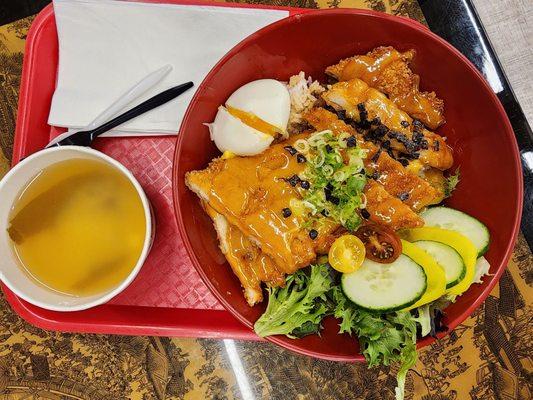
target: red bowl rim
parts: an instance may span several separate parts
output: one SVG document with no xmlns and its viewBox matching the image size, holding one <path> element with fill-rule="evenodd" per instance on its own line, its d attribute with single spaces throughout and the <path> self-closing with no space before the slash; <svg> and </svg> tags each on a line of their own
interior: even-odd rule
<svg viewBox="0 0 533 400">
<path fill-rule="evenodd" d="M 367 16 L 381 20 L 388 20 L 405 25 L 420 32 L 432 40 L 436 40 L 462 61 L 465 66 L 473 72 L 481 82 L 497 109 L 500 117 L 504 123 L 507 139 L 513 143 L 514 147 L 513 155 L 519 184 L 515 218 L 513 222 L 512 238 L 505 250 L 503 262 L 498 266 L 494 276 L 475 301 L 458 316 L 448 322 L 448 331 L 438 334 L 438 338 L 444 337 L 474 312 L 488 296 L 500 278 L 509 261 L 516 242 L 520 227 L 523 203 L 523 179 L 518 145 L 510 122 L 502 105 L 486 80 L 474 65 L 461 53 L 453 46 L 421 24 L 407 18 L 370 10 L 352 9 L 321 9 L 293 15 L 266 26 L 241 41 L 223 56 L 220 60 L 211 70 L 199 86 L 187 109 L 179 130 L 174 157 L 172 183 L 174 209 L 180 235 L 182 236 L 186 250 L 195 268 L 204 282 L 223 306 L 248 328 L 253 329 L 252 325 L 239 313 L 232 306 L 211 283 L 194 252 L 185 227 L 178 202 L 178 191 L 188 188 L 178 188 L 178 178 L 181 171 L 178 160 L 181 153 L 182 144 L 184 140 L 183 129 L 190 117 L 192 105 L 197 102 L 199 95 L 206 84 L 228 59 L 235 55 L 255 37 L 275 29 L 279 26 L 292 24 L 302 19 L 313 18 L 323 14 L 340 15 L 350 14 Z M 304 349 L 296 344 L 284 342 L 279 336 L 270 336 L 267 340 L 299 354 L 335 361 L 365 361 L 361 353 L 354 356 L 333 356 Z M 422 348 L 434 342 L 435 338 L 427 336 L 417 342 L 417 348 Z"/>
</svg>

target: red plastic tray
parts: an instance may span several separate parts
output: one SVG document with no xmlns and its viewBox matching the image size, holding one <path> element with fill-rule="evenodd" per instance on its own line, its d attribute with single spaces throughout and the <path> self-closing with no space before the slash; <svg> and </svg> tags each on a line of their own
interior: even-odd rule
<svg viewBox="0 0 533 400">
<path fill-rule="evenodd" d="M 156 219 L 156 234 L 153 247 L 139 275 L 127 289 L 107 304 L 85 311 L 67 313 L 48 311 L 32 305 L 19 298 L 2 284 L 7 299 L 15 311 L 27 321 L 42 328 L 61 331 L 142 335 L 185 336 L 220 338 L 259 339 L 252 331 L 243 325 L 224 309 L 205 285 L 190 262 L 178 232 L 173 211 L 171 184 L 172 162 L 176 137 L 160 137 L 124 138 L 109 138 L 97 140 L 94 147 L 113 157 L 129 168 L 142 185 L 154 208 Z M 26 44 L 12 162 L 16 164 L 20 159 L 42 148 L 61 131 L 47 124 L 51 100 L 55 87 L 58 62 L 58 41 L 53 7 L 49 5 L 38 15 L 29 31 Z M 240 4 L 166 0 L 165 3 L 275 9 L 287 10 L 292 14 L 305 11 L 280 7 L 249 6 Z M 144 0 L 148 2 L 161 3 L 162 1 Z"/>
<path fill-rule="evenodd" d="M 107 304 L 85 311 L 67 313 L 48 311 L 32 305 L 20 299 L 2 284 L 5 296 L 15 311 L 28 322 L 45 329 L 75 332 L 106 333 L 136 335 L 182 336 L 260 340 L 257 336 L 225 310 L 205 285 L 191 263 L 178 232 L 173 211 L 171 183 L 172 163 L 176 137 L 115 138 L 98 139 L 94 147 L 113 157 L 129 168 L 142 185 L 154 208 L 156 219 L 156 235 L 152 250 L 137 278 L 126 290 Z M 51 100 L 55 87 L 58 62 L 58 42 L 53 8 L 50 4 L 37 16 L 28 34 L 23 68 L 12 162 L 16 164 L 20 159 L 41 149 L 62 130 L 47 125 Z M 181 0 L 144 0 L 145 2 L 257 8 L 287 10 L 292 14 L 302 13 L 309 10 L 292 8 Z"/>
</svg>

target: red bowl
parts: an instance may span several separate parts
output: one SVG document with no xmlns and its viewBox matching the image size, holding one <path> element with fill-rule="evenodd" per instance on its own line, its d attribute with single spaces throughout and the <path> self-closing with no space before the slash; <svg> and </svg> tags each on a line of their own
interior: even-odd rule
<svg viewBox="0 0 533 400">
<path fill-rule="evenodd" d="M 377 46 L 390 44 L 400 50 L 417 49 L 413 70 L 421 76 L 421 89 L 435 91 L 445 102 L 446 124 L 437 131 L 446 136 L 455 153 L 455 166 L 461 169 L 461 183 L 448 204 L 472 215 L 485 223 L 491 231 L 491 245 L 486 257 L 491 265 L 490 275 L 484 278 L 483 284 L 475 284 L 452 305 L 447 308 L 445 321 L 451 330 L 468 317 L 488 295 L 500 277 L 511 255 L 518 231 L 522 205 L 522 177 L 517 146 L 512 129 L 503 108 L 485 80 L 472 64 L 453 47 L 421 25 L 385 14 L 360 10 L 338 9 L 317 11 L 290 17 L 270 25 L 245 39 L 235 47 L 215 66 L 202 83 L 191 102 L 180 129 L 174 161 L 173 182 L 174 203 L 180 232 L 191 260 L 206 284 L 229 311 L 250 329 L 264 310 L 264 304 L 250 308 L 244 300 L 240 285 L 220 251 L 211 221 L 200 206 L 198 199 L 184 184 L 184 175 L 187 171 L 205 168 L 211 159 L 220 154 L 209 138 L 208 129 L 202 124 L 214 120 L 217 109 L 235 89 L 250 81 L 263 78 L 285 80 L 302 70 L 314 78 L 322 79 L 324 68 L 350 55 L 364 53 Z M 328 317 L 321 336 L 313 335 L 297 340 L 279 336 L 266 338 L 272 342 L 299 353 L 331 360 L 359 361 L 363 359 L 356 341 L 350 336 L 337 334 L 337 320 Z M 435 339 L 425 338 L 418 342 L 418 347 L 426 346 Z"/>
</svg>

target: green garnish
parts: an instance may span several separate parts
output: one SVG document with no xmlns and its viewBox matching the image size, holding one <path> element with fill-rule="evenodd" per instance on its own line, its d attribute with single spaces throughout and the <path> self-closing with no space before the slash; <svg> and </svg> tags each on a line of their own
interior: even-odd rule
<svg viewBox="0 0 533 400">
<path fill-rule="evenodd" d="M 318 332 L 320 328 L 320 322 L 330 308 L 327 304 L 326 292 L 330 291 L 332 284 L 332 280 L 329 274 L 329 269 L 327 265 L 312 265 L 308 276 L 302 269 L 287 277 L 286 286 L 282 288 L 269 288 L 269 298 L 267 308 L 261 317 L 255 322 L 254 329 L 256 334 L 262 337 L 273 335 L 283 334 L 293 338 Z"/>
<path fill-rule="evenodd" d="M 460 180 L 460 171 L 461 170 L 457 169 L 454 175 L 449 176 L 446 180 L 444 190 L 445 193 L 445 197 L 450 197 L 458 184 Z"/>
<path fill-rule="evenodd" d="M 402 311 L 384 314 L 374 314 L 355 307 L 344 295 L 339 287 L 334 287 L 333 294 L 336 305 L 334 312 L 334 316 L 341 319 L 339 332 L 354 333 L 358 338 L 362 352 L 368 363 L 369 368 L 380 365 L 388 365 L 399 362 L 400 366 L 397 375 L 396 400 L 404 400 L 405 381 L 408 370 L 415 364 L 417 359 L 416 344 L 416 321 L 409 311 Z"/>
<path fill-rule="evenodd" d="M 366 156 L 366 151 L 358 147 L 348 147 L 346 139 L 350 137 L 348 133 L 335 136 L 330 130 L 313 133 L 306 141 L 308 146 L 301 146 L 307 148 L 307 165 L 303 175 L 311 183 L 311 187 L 303 195 L 303 199 L 311 210 L 311 215 L 316 219 L 326 216 L 331 218 L 349 230 L 355 231 L 362 222 L 357 211 L 364 206 L 362 193 L 366 183 L 366 176 L 364 172 L 363 160 Z"/>
</svg>

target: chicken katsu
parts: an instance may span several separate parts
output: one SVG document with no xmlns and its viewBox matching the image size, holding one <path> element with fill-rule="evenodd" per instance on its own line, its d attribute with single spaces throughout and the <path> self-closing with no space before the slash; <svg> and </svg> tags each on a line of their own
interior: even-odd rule
<svg viewBox="0 0 533 400">
<path fill-rule="evenodd" d="M 325 73 L 340 81 L 346 81 L 356 78 L 362 80 L 370 86 L 382 92 L 403 111 L 422 122 L 431 129 L 436 129 L 445 122 L 443 113 L 444 103 L 434 92 L 424 92 L 419 90 L 420 77 L 414 74 L 409 66 L 416 54 L 413 49 L 402 53 L 389 46 L 385 47 L 382 46 L 374 49 L 365 55 L 358 55 L 342 60 L 337 64 L 327 68 Z"/>
<path fill-rule="evenodd" d="M 218 213 L 211 207 L 207 204 L 203 203 L 205 210 L 212 220 L 219 240 L 221 251 L 226 257 L 234 273 L 238 278 L 242 286 L 245 299 L 250 306 L 262 301 L 263 297 L 261 286 L 263 281 L 270 287 L 284 286 L 285 282 L 285 275 L 275 263 L 272 258 L 262 252 L 260 247 L 233 225 L 229 224 L 227 220 L 223 215 Z"/>
<path fill-rule="evenodd" d="M 326 92 L 322 96 L 326 103 L 335 109 L 345 111 L 347 117 L 356 121 L 365 126 L 372 128 L 369 132 L 369 138 L 388 139 L 392 148 L 411 158 L 419 158 L 423 164 L 443 170 L 450 168 L 453 163 L 452 151 L 441 136 L 429 131 L 418 121 L 411 118 L 408 114 L 401 110 L 381 92 L 372 88 L 360 79 L 353 79 L 349 81 L 336 83 Z"/>
</svg>

